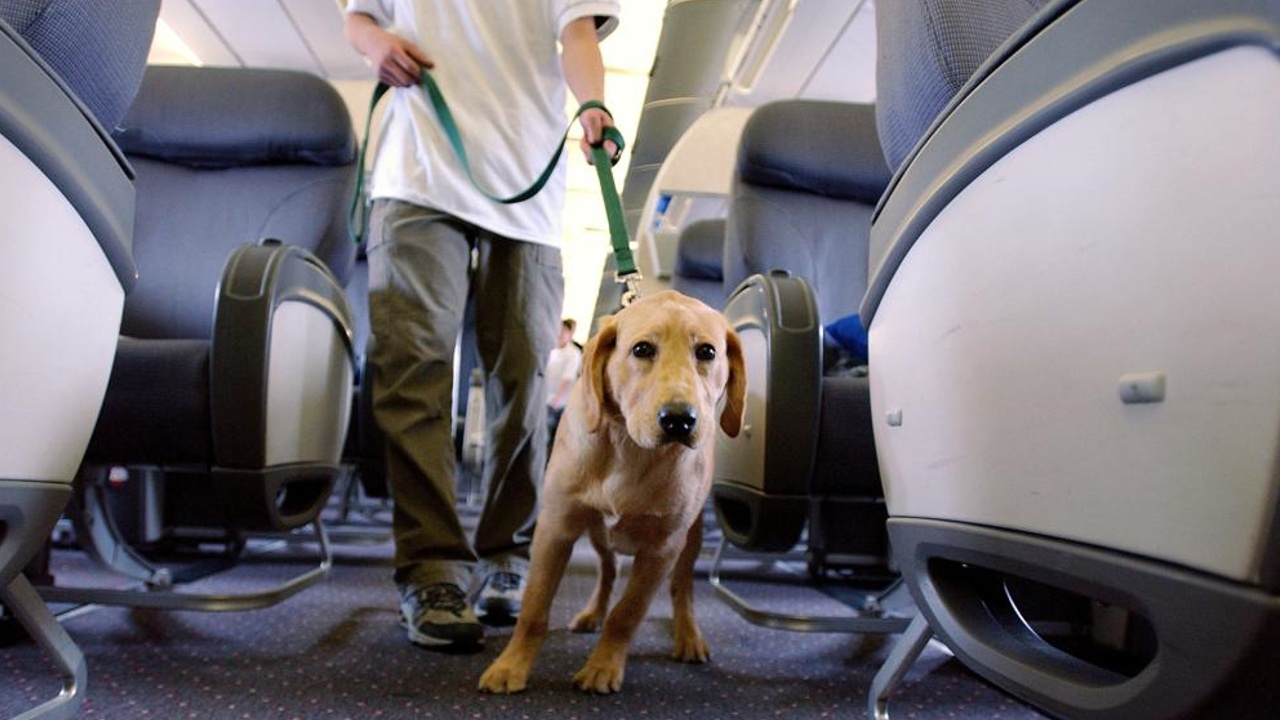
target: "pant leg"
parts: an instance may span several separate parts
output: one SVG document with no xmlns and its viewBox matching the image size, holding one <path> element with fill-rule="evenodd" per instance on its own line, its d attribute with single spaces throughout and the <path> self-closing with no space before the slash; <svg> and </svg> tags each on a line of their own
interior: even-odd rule
<svg viewBox="0 0 1280 720">
<path fill-rule="evenodd" d="M 565 408 L 558 408 L 548 407 L 547 412 L 547 445 L 548 459 L 554 444 L 555 436 Z"/>
<path fill-rule="evenodd" d="M 478 246 L 480 258 L 476 279 L 477 344 L 486 379 L 485 388 L 487 429 L 484 472 L 488 487 L 485 505 L 476 532 L 474 547 L 481 558 L 500 567 L 527 557 L 547 455 L 546 398 L 545 364 L 557 337 L 564 298 L 564 285 L 559 248 L 481 235 Z"/>
<path fill-rule="evenodd" d="M 452 401 L 455 349 L 468 295 L 472 245 L 465 229 L 448 215 L 399 201 L 379 200 L 373 207 L 369 250 L 369 306 L 373 345 L 370 358 L 375 368 L 373 412 L 388 441 L 387 477 L 393 503 L 393 532 L 395 543 L 395 581 L 399 584 L 427 585 L 437 582 L 455 582 L 466 588 L 476 557 L 456 512 L 456 458 L 454 450 Z"/>
</svg>

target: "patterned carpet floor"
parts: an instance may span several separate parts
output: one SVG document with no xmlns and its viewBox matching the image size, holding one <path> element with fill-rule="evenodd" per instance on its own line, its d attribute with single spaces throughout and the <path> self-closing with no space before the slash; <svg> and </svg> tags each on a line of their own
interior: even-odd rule
<svg viewBox="0 0 1280 720">
<path fill-rule="evenodd" d="M 552 629 L 526 692 L 512 696 L 487 696 L 476 691 L 477 678 L 506 643 L 511 628 L 490 629 L 484 650 L 473 654 L 442 654 L 410 646 L 397 624 L 396 597 L 390 578 L 391 545 L 374 525 L 373 536 L 359 543 L 335 531 L 334 565 L 329 579 L 271 608 L 227 614 L 94 606 L 53 608 L 88 660 L 89 680 L 80 718 L 255 719 L 482 718 L 555 718 L 565 720 L 712 718 L 862 718 L 871 681 L 892 646 L 892 637 L 788 632 L 751 625 L 725 605 L 701 576 L 697 584 L 698 619 L 714 653 L 708 665 L 685 665 L 668 659 L 670 606 L 663 591 L 633 645 L 622 692 L 607 697 L 575 693 L 569 680 L 588 654 L 596 638 L 568 632 L 566 624 L 590 593 L 594 570 L 589 549 L 576 553 L 553 610 Z M 940 647 L 930 646 L 891 700 L 893 720 L 972 718 L 986 720 L 1036 720 L 1043 716 L 972 675 Z M 0 717 L 11 717 L 58 693 L 59 680 L 53 667 L 14 622 L 0 624 Z M 794 613 L 843 614 L 849 609 L 826 594 L 757 563 L 740 563 L 727 578 L 738 592 L 758 605 Z M 230 592 L 259 586 L 303 569 L 315 546 L 291 541 L 251 545 L 252 554 L 234 568 L 196 583 L 190 589 Z M 60 584 L 76 585 L 110 581 L 77 550 L 55 551 L 51 567 Z"/>
</svg>

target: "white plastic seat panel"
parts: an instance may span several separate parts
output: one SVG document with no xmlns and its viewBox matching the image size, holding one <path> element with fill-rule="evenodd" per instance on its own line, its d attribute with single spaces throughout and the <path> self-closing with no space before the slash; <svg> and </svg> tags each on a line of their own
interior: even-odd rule
<svg viewBox="0 0 1280 720">
<path fill-rule="evenodd" d="M 300 300 L 281 303 L 273 316 L 267 386 L 266 462 L 268 466 L 296 462 L 322 462 L 338 465 L 344 444 L 351 404 L 351 390 L 354 380 L 348 345 L 330 316 L 317 307 Z"/>
<path fill-rule="evenodd" d="M 1277 444 L 1280 440 L 1280 305 L 1275 302 L 1275 279 L 1280 276 L 1280 100 L 1280 61 L 1266 49 L 1244 46 L 1203 58 L 1116 91 L 1049 126 L 987 169 L 936 217 L 895 272 L 870 329 L 873 417 L 891 515 L 954 520 L 1064 538 L 1161 559 L 1243 581 L 1256 581 L 1277 499 Z M 1126 405 L 1119 397 L 1120 379 L 1128 373 L 1164 373 L 1168 390 L 1164 402 Z"/>
<path fill-rule="evenodd" d="M 0 394 L 0 478 L 70 483 L 81 460 L 102 403 L 118 337 L 124 294 L 121 283 L 86 224 L 52 182 L 6 138 L 0 138 L 0 212 L 4 228 L 0 248 Z"/>
</svg>

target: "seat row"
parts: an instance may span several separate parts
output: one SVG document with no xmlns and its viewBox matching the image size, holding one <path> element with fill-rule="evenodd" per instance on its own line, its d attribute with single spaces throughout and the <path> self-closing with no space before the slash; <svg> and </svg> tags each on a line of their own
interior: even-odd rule
<svg viewBox="0 0 1280 720">
<path fill-rule="evenodd" d="M 359 251 L 348 231 L 347 210 L 355 183 L 355 142 L 349 113 L 333 86 L 309 74 L 281 70 L 144 66 L 159 10 L 159 0 L 90 4 L 57 0 L 6 0 L 0 4 L 0 56 L 6 69 L 0 86 L 0 214 L 4 217 L 0 373 L 0 603 L 38 639 L 64 676 L 64 691 L 21 717 L 70 717 L 76 712 L 86 673 L 82 656 L 45 607 L 45 600 L 235 611 L 275 603 L 327 576 L 330 551 L 319 516 L 362 433 L 349 428 L 358 394 L 363 339 L 346 285 L 360 283 Z M 139 545 L 188 537 L 225 543 L 232 554 L 253 533 L 307 529 L 318 555 L 311 567 L 279 585 L 236 595 L 183 593 L 179 577 L 135 550 Z M 30 583 L 40 576 L 51 530 L 63 513 L 74 521 L 80 543 L 109 568 L 142 584 L 137 591 Z"/>
<path fill-rule="evenodd" d="M 1268 3 L 1180 0 L 1155 7 L 1091 0 L 911 0 L 877 4 L 877 96 L 873 106 L 791 99 L 756 108 L 743 127 L 724 216 L 692 222 L 678 238 L 673 284 L 725 308 L 754 353 L 747 434 L 719 446 L 713 500 L 726 537 L 740 548 L 777 552 L 804 541 L 811 565 L 837 556 L 889 559 L 919 611 L 909 623 L 844 623 L 855 631 L 905 631 L 869 694 L 868 715 L 885 719 L 892 689 L 931 637 L 942 640 L 963 663 L 1003 689 L 1058 718 L 1271 718 L 1280 708 L 1280 693 L 1263 677 L 1280 657 L 1280 376 L 1280 308 L 1269 299 L 1280 264 L 1280 206 L 1268 199 L 1280 186 L 1280 10 Z M 748 618 L 777 626 L 781 620 L 746 608 Z M 790 629 L 841 629 L 823 619 Z M 890 619 L 875 603 L 862 620 Z"/>
<path fill-rule="evenodd" d="M 821 622 L 804 628 L 902 634 L 869 694 L 868 714 L 884 719 L 891 691 L 926 642 L 935 637 L 989 681 L 1055 716 L 1089 719 L 1271 717 L 1280 709 L 1280 691 L 1267 674 L 1280 658 L 1280 479 L 1274 471 L 1280 432 L 1280 310 L 1270 298 L 1280 259 L 1272 228 L 1280 224 L 1280 9 L 1250 0 L 1170 0 L 1156 9 L 1100 0 L 916 0 L 877 4 L 878 92 L 874 106 L 791 100 L 755 110 L 744 129 L 726 217 L 692 226 L 678 248 L 676 285 L 724 307 L 752 352 L 749 432 L 719 447 L 713 502 L 727 541 L 744 550 L 782 552 L 802 543 L 814 569 L 847 563 L 892 569 L 917 610 L 908 620 L 886 615 L 878 601 L 851 627 Z M 29 716 L 67 716 L 83 683 L 84 662 L 22 573 L 73 495 L 83 534 L 117 568 L 154 588 L 144 594 L 44 589 L 45 597 L 228 610 L 277 601 L 324 575 L 329 559 L 318 512 L 340 471 L 348 418 L 363 363 L 348 283 L 359 282 L 357 248 L 346 235 L 345 211 L 354 172 L 350 120 L 324 83 L 292 73 L 155 68 L 143 75 L 135 52 L 121 51 L 128 103 L 95 101 L 35 38 L 33 0 L 2 5 L 0 108 L 5 297 L 0 475 L 0 600 L 48 647 L 70 688 Z M 164 591 L 173 579 L 128 550 L 133 541 L 103 508 L 113 468 L 125 468 L 164 525 L 249 531 L 314 527 L 318 564 L 285 585 L 235 599 Z M 155 2 L 125 5 L 141 28 L 154 22 Z"/>
</svg>

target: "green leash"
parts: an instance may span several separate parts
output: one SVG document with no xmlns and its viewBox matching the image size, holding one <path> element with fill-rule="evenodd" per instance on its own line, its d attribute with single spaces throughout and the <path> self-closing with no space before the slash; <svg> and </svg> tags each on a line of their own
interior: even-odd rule
<svg viewBox="0 0 1280 720">
<path fill-rule="evenodd" d="M 612 174 L 612 169 L 625 145 L 621 134 L 614 126 L 604 128 L 602 141 L 592 146 L 591 152 L 603 198 L 616 265 L 615 280 L 627 287 L 622 300 L 625 306 L 638 296 L 638 283 L 642 278 L 636 268 L 625 226 L 625 220 L 620 200 Z M 438 86 L 428 72 L 423 70 L 421 86 L 430 100 L 438 120 L 467 176 L 475 189 L 492 201 L 503 204 L 513 204 L 525 201 L 541 191 L 556 169 L 573 124 L 582 113 L 590 109 L 599 109 L 611 115 L 603 103 L 593 100 L 583 103 L 571 119 L 555 151 L 539 177 L 526 189 L 508 197 L 497 196 L 479 184 L 475 177 L 451 111 Z M 391 88 L 381 81 L 375 88 L 370 102 L 365 132 L 360 145 L 357 163 L 358 170 L 356 185 L 349 214 L 349 231 L 353 241 L 358 243 L 367 231 L 368 218 L 364 198 L 364 168 L 374 110 L 381 99 Z M 611 158 L 605 151 L 604 140 L 612 140 L 619 151 Z"/>
</svg>

